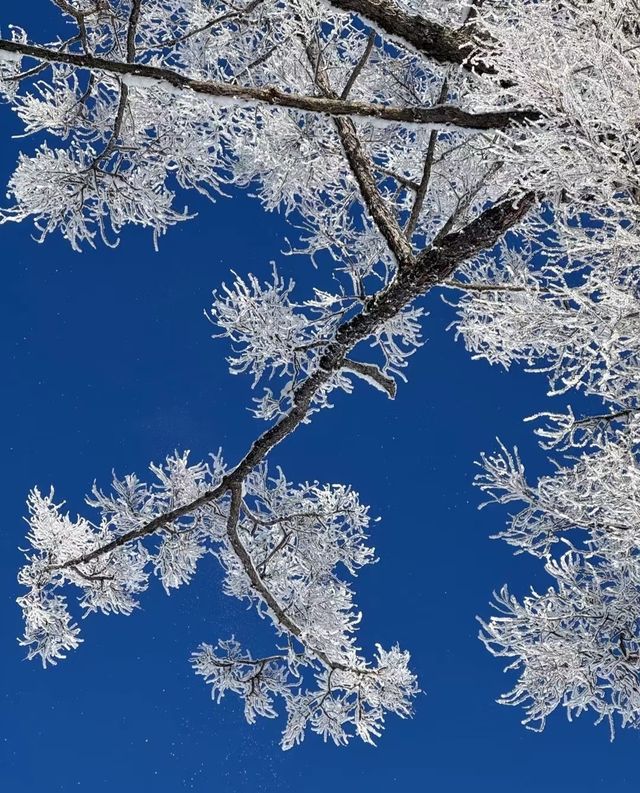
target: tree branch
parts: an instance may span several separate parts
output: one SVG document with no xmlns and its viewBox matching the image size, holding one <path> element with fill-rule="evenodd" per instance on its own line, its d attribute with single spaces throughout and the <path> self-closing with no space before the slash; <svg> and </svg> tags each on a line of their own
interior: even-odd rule
<svg viewBox="0 0 640 793">
<path fill-rule="evenodd" d="M 388 35 L 389 38 L 438 62 L 457 64 L 469 69 L 468 59 L 474 48 L 474 43 L 468 32 L 463 28 L 456 30 L 444 26 L 415 14 L 410 14 L 387 0 L 327 0 L 330 5 L 342 11 L 354 13 Z M 476 64 L 473 70 L 479 73 L 495 73 L 489 64 Z"/>
<path fill-rule="evenodd" d="M 251 12 L 265 0 L 252 0 L 246 7 L 225 13 L 184 34 L 165 41 L 162 41 L 155 45 L 146 49 L 167 49 L 186 41 L 194 36 L 207 31 L 216 25 L 229 20 L 235 19 Z"/>
<path fill-rule="evenodd" d="M 372 30 L 369 35 L 365 49 L 361 57 L 352 72 L 340 96 L 340 99 L 346 100 L 358 77 L 368 60 L 374 47 L 376 35 L 375 31 Z"/>
<path fill-rule="evenodd" d="M 413 251 L 393 213 L 380 194 L 374 177 L 372 173 L 371 163 L 361 144 L 354 122 L 348 118 L 335 118 L 334 120 L 348 163 L 357 182 L 366 207 L 389 247 L 400 268 L 409 266 L 413 260 Z"/>
<path fill-rule="evenodd" d="M 441 286 L 457 289 L 462 291 L 483 292 L 496 292 L 500 291 L 517 292 L 527 291 L 527 287 L 520 285 L 501 284 L 479 283 L 469 283 L 453 279 L 443 282 Z"/>
<path fill-rule="evenodd" d="M 396 181 L 400 185 L 412 191 L 417 192 L 419 188 L 419 184 L 408 178 L 389 169 L 383 168 L 374 163 L 374 167 L 376 171 Z"/>
<path fill-rule="evenodd" d="M 296 638 L 325 664 L 330 668 L 348 669 L 348 667 L 333 661 L 320 649 L 308 645 L 301 630 L 282 608 L 262 579 L 241 540 L 237 531 L 242 501 L 242 488 L 240 482 L 231 486 L 231 496 L 230 511 L 227 526 L 227 533 L 230 544 L 240 562 L 254 589 L 267 605 L 271 611 L 275 622 Z"/>
<path fill-rule="evenodd" d="M 234 469 L 223 477 L 219 485 L 191 502 L 157 516 L 145 524 L 118 537 L 84 556 L 51 566 L 50 570 L 76 566 L 90 561 L 131 542 L 153 534 L 175 521 L 217 500 L 240 485 L 248 474 L 263 461 L 271 450 L 298 428 L 308 416 L 314 397 L 346 363 L 348 353 L 406 306 L 442 282 L 447 280 L 462 263 L 496 244 L 500 238 L 523 218 L 536 201 L 535 193 L 527 193 L 516 203 L 508 197 L 485 211 L 461 231 L 449 234 L 440 240 L 438 246 L 426 249 L 414 261 L 413 265 L 397 272 L 393 280 L 383 289 L 365 301 L 361 312 L 342 324 L 320 358 L 317 369 L 293 391 L 293 406 L 287 414 L 258 437 Z"/>
<path fill-rule="evenodd" d="M 285 92 L 273 86 L 261 87 L 242 86 L 218 82 L 197 80 L 169 69 L 139 63 L 133 64 L 110 60 L 90 54 L 70 53 L 15 41 L 0 39 L 0 52 L 12 53 L 52 63 L 65 63 L 76 67 L 99 71 L 136 82 L 140 85 L 148 81 L 150 85 L 189 91 L 214 99 L 229 100 L 242 104 L 263 104 L 338 117 L 347 116 L 378 119 L 382 121 L 457 127 L 472 130 L 493 130 L 504 129 L 514 124 L 538 120 L 540 116 L 539 112 L 527 110 L 506 110 L 471 113 L 454 106 L 444 105 L 427 108 L 416 106 L 398 107 L 355 101 L 342 100 L 338 98 L 298 95 Z"/>
<path fill-rule="evenodd" d="M 383 374 L 383 373 L 377 365 L 354 361 L 346 358 L 343 368 L 351 372 L 368 381 L 373 380 L 379 388 L 386 392 L 390 399 L 394 399 L 397 392 L 397 385 L 394 379 Z"/>
<path fill-rule="evenodd" d="M 89 53 L 88 37 L 85 19 L 91 12 L 87 11 L 83 12 L 76 9 L 65 0 L 53 0 L 54 4 L 62 11 L 74 19 L 78 27 L 80 41 L 86 53 Z"/>
</svg>

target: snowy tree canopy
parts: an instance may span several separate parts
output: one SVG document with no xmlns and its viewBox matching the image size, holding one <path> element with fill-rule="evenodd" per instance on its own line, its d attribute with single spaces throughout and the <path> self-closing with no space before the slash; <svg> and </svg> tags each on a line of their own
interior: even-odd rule
<svg viewBox="0 0 640 793">
<path fill-rule="evenodd" d="M 551 394 L 586 393 L 600 405 L 592 416 L 541 414 L 536 427 L 541 443 L 558 455 L 556 472 L 531 483 L 516 452 L 485 455 L 479 485 L 493 502 L 522 504 L 500 536 L 517 548 L 540 557 L 555 585 L 519 600 L 504 589 L 496 597 L 501 614 L 483 623 L 482 640 L 521 674 L 506 703 L 526 705 L 528 722 L 539 727 L 557 706 L 635 727 L 640 713 L 640 581 L 636 533 L 638 441 L 638 255 L 640 31 L 636 0 L 241 0 L 51 0 L 60 12 L 60 31 L 49 41 L 5 22 L 0 43 L 0 92 L 35 143 L 19 155 L 0 222 L 31 221 L 40 240 L 59 232 L 76 252 L 99 243 L 114 246 L 128 223 L 151 230 L 154 240 L 189 217 L 188 191 L 221 200 L 231 188 L 250 188 L 267 211 L 278 209 L 301 231 L 297 253 L 332 272 L 332 286 L 303 295 L 272 266 L 250 276 L 222 275 L 207 316 L 230 345 L 229 371 L 253 378 L 255 416 L 267 424 L 243 457 L 228 467 L 220 454 L 197 464 L 178 452 L 153 468 L 151 485 L 132 475 L 88 496 L 91 515 L 73 519 L 53 494 L 34 489 L 29 498 L 29 548 L 20 577 L 28 655 L 53 664 L 82 641 L 67 596 L 77 592 L 81 611 L 130 614 L 154 574 L 167 591 L 190 582 L 204 553 L 214 552 L 224 569 L 226 594 L 248 601 L 272 621 L 277 640 L 273 654 L 260 659 L 231 638 L 198 647 L 191 661 L 217 698 L 230 690 L 244 699 L 247 721 L 286 711 L 283 747 L 296 745 L 308 729 L 343 745 L 353 734 L 370 743 L 380 736 L 386 712 L 408 717 L 418 685 L 405 650 L 379 648 L 369 661 L 356 645 L 358 613 L 349 579 L 375 556 L 367 542 L 368 512 L 348 485 L 292 484 L 266 460 L 273 448 L 330 402 L 334 390 L 352 392 L 362 380 L 393 399 L 413 354 L 422 343 L 422 295 L 439 288 L 454 310 L 453 326 L 473 356 L 508 367 L 515 363 L 548 376 Z"/>
</svg>

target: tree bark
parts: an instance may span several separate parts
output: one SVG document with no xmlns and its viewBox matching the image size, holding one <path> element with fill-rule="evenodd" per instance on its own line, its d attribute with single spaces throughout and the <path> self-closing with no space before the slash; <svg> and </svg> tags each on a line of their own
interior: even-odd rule
<svg viewBox="0 0 640 793">
<path fill-rule="evenodd" d="M 441 63 L 456 64 L 471 69 L 468 60 L 474 49 L 474 43 L 470 34 L 471 28 L 452 29 L 418 15 L 408 13 L 387 0 L 328 0 L 330 5 L 340 10 L 356 14 L 395 41 L 406 45 L 431 59 Z M 474 64 L 473 69 L 477 74 L 493 74 L 494 70 L 490 64 L 481 62 Z"/>
</svg>

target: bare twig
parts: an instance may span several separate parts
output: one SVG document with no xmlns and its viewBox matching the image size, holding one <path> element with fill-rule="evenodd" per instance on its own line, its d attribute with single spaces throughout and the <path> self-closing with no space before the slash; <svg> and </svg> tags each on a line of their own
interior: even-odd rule
<svg viewBox="0 0 640 793">
<path fill-rule="evenodd" d="M 409 241 L 413 235 L 422 210 L 429 186 L 435 150 L 438 134 L 436 130 L 432 130 L 430 134 L 423 169 L 422 177 L 416 193 L 410 216 L 405 229 L 405 233 Z M 445 101 L 448 90 L 448 80 L 444 78 L 437 103 L 440 104 Z"/>
<path fill-rule="evenodd" d="M 374 47 L 376 35 L 375 31 L 372 30 L 369 35 L 365 49 L 362 55 L 351 74 L 340 96 L 341 100 L 346 100 L 358 77 L 368 60 Z"/>
<path fill-rule="evenodd" d="M 519 292 L 526 291 L 527 287 L 523 285 L 480 283 L 471 283 L 449 279 L 441 284 L 443 286 L 456 289 L 463 291 L 480 292 L 498 292 L 502 291 L 511 292 Z"/>
<path fill-rule="evenodd" d="M 130 64 L 135 62 L 136 47 L 135 44 L 138 24 L 141 12 L 141 4 L 142 0 L 132 0 L 131 10 L 127 30 L 127 44 L 126 48 L 127 52 L 127 60 Z"/>
<path fill-rule="evenodd" d="M 406 240 L 394 214 L 380 194 L 373 173 L 373 164 L 363 148 L 356 126 L 352 118 L 334 118 L 334 123 L 347 161 L 360 190 L 365 206 L 381 234 L 385 240 L 399 267 L 409 266 L 413 259 L 412 247 Z M 310 62 L 316 64 L 315 73 L 315 80 L 325 96 L 331 98 L 335 97 L 325 69 L 322 64 L 320 51 L 308 42 L 305 48 Z"/>
<path fill-rule="evenodd" d="M 241 9 L 227 12 L 182 35 L 168 40 L 162 41 L 148 49 L 167 49 L 182 43 L 197 35 L 206 31 L 223 22 L 235 19 L 250 13 L 265 0 L 253 0 L 247 6 Z"/>
</svg>

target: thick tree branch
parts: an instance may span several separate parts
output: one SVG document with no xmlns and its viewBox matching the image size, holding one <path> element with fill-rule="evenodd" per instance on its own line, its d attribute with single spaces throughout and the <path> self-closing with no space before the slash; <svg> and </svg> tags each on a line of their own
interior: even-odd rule
<svg viewBox="0 0 640 793">
<path fill-rule="evenodd" d="M 517 200 L 509 199 L 497 203 L 485 211 L 458 232 L 453 232 L 437 239 L 435 244 L 419 255 L 416 264 L 418 273 L 427 268 L 431 275 L 430 287 L 448 279 L 460 264 L 472 258 L 485 250 L 490 250 L 504 234 L 522 220 L 538 198 L 534 192 L 528 192 Z"/>
<path fill-rule="evenodd" d="M 469 58 L 475 48 L 472 32 L 472 26 L 452 29 L 418 15 L 407 12 L 387 0 L 326 0 L 330 5 L 340 10 L 354 13 L 373 26 L 387 35 L 389 39 L 438 62 L 454 64 L 470 69 Z M 473 71 L 479 74 L 492 74 L 496 72 L 489 63 L 479 62 L 473 64 Z"/>
<path fill-rule="evenodd" d="M 207 31 L 220 23 L 241 17 L 251 12 L 265 0 L 252 0 L 246 7 L 227 12 L 216 17 L 198 27 L 187 32 L 182 35 L 163 41 L 158 42 L 155 46 L 146 49 L 164 49 L 173 47 L 186 41 L 194 36 Z"/>
<path fill-rule="evenodd" d="M 413 260 L 413 251 L 393 213 L 379 192 L 372 170 L 371 163 L 362 146 L 354 122 L 348 118 L 335 118 L 334 120 L 348 163 L 360 189 L 365 204 L 370 214 L 387 243 L 400 268 L 409 266 Z"/>
<path fill-rule="evenodd" d="M 504 129 L 514 124 L 537 120 L 541 115 L 535 111 L 523 110 L 492 111 L 474 114 L 454 106 L 444 105 L 427 108 L 414 106 L 398 107 L 363 102 L 342 100 L 338 98 L 298 95 L 285 92 L 275 87 L 254 87 L 194 79 L 169 69 L 140 64 L 132 64 L 110 60 L 89 54 L 72 53 L 0 38 L 0 52 L 16 54 L 51 63 L 63 63 L 80 68 L 100 71 L 139 85 L 163 86 L 169 89 L 186 90 L 216 100 L 230 100 L 239 104 L 263 104 L 338 117 L 347 116 L 378 119 L 383 121 L 456 127 L 473 130 L 491 130 Z"/>
<path fill-rule="evenodd" d="M 131 10 L 127 30 L 127 61 L 132 64 L 135 60 L 136 50 L 135 44 L 137 32 L 137 28 L 140 17 L 142 0 L 132 0 Z"/>
<path fill-rule="evenodd" d="M 318 363 L 318 368 L 293 391 L 293 405 L 289 413 L 258 437 L 235 468 L 224 477 L 219 485 L 189 503 L 160 515 L 145 524 L 118 537 L 84 556 L 51 566 L 51 570 L 75 566 L 91 561 L 128 543 L 153 534 L 180 518 L 193 513 L 239 487 L 250 472 L 265 459 L 272 449 L 297 429 L 308 416 L 315 396 L 347 362 L 347 355 L 362 341 L 366 339 L 383 324 L 433 287 L 448 279 L 461 264 L 496 244 L 503 235 L 518 224 L 535 202 L 536 194 L 528 193 L 516 203 L 508 198 L 486 210 L 459 232 L 449 234 L 440 240 L 438 246 L 423 251 L 415 260 L 412 266 L 398 271 L 393 280 L 383 289 L 366 300 L 360 313 L 340 326 L 333 341 L 328 344 Z"/>
</svg>

